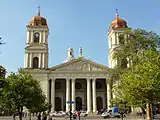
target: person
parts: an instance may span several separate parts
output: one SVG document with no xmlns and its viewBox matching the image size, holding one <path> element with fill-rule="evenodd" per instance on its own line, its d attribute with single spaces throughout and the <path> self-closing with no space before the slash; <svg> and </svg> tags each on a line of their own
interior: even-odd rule
<svg viewBox="0 0 160 120">
<path fill-rule="evenodd" d="M 17 114 L 13 113 L 13 120 L 17 120 L 15 119 L 16 115 Z"/>
<path fill-rule="evenodd" d="M 48 120 L 52 120 L 52 118 L 49 114 L 48 116 Z"/>
<path fill-rule="evenodd" d="M 80 111 L 77 111 L 77 114 L 78 120 L 80 120 Z"/>
<path fill-rule="evenodd" d="M 47 120 L 47 117 L 46 112 L 43 112 L 42 116 L 42 120 Z"/>
<path fill-rule="evenodd" d="M 41 120 L 41 113 L 39 111 L 37 115 L 37 120 Z"/>
<path fill-rule="evenodd" d="M 77 116 L 76 113 L 73 113 L 73 119 L 76 119 Z"/>
</svg>

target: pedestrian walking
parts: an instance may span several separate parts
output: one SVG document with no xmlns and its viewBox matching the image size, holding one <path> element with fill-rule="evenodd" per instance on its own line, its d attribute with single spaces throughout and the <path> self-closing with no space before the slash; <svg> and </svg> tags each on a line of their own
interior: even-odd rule
<svg viewBox="0 0 160 120">
<path fill-rule="evenodd" d="M 16 115 L 17 114 L 13 113 L 13 120 L 17 120 L 15 119 Z"/>
<path fill-rule="evenodd" d="M 41 113 L 39 111 L 37 114 L 37 120 L 41 120 Z"/>
<path fill-rule="evenodd" d="M 78 120 L 80 120 L 80 111 L 77 111 L 77 116 Z"/>
</svg>

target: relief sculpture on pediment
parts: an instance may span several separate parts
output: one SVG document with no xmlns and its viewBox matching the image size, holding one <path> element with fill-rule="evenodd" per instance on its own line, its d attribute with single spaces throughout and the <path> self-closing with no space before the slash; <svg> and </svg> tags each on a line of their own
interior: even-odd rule
<svg viewBox="0 0 160 120">
<path fill-rule="evenodd" d="M 87 71 L 85 72 L 90 71 L 104 71 L 102 70 L 104 69 L 99 66 L 97 66 L 93 64 L 85 62 L 80 62 L 82 61 L 70 64 L 63 66 L 58 69 L 55 70 L 62 71 Z"/>
</svg>

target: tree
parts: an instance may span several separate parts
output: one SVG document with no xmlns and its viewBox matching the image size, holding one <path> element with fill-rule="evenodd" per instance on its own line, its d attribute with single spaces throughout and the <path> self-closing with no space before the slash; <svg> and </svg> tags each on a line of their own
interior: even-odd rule
<svg viewBox="0 0 160 120">
<path fill-rule="evenodd" d="M 147 31 L 140 29 L 131 30 L 133 29 L 127 29 L 123 36 L 125 36 L 125 39 L 121 39 L 121 41 L 119 45 L 116 49 L 117 52 L 114 53 L 113 58 L 114 59 L 118 60 L 118 64 L 110 71 L 115 71 L 119 72 L 115 74 L 115 72 L 108 72 L 110 73 L 112 77 L 109 78 L 110 80 L 115 82 L 116 83 L 116 87 L 112 89 L 114 89 L 114 94 L 116 94 L 116 99 L 121 100 L 128 100 L 128 102 L 132 105 L 137 105 L 143 102 L 146 102 L 146 99 L 141 100 L 141 95 L 137 94 L 140 92 L 140 93 L 142 92 L 138 89 L 137 91 L 136 87 L 133 91 L 132 87 L 127 85 L 123 86 L 123 79 L 125 79 L 124 76 L 129 77 L 131 73 L 132 74 L 132 78 L 129 78 L 132 80 L 129 84 L 133 85 L 135 87 L 139 86 L 140 88 L 144 86 L 139 85 L 139 84 L 138 78 L 137 80 L 134 75 L 137 75 L 133 71 L 136 67 L 143 68 L 139 66 L 141 65 L 145 65 L 142 63 L 146 63 L 147 65 L 154 64 L 154 62 L 152 61 L 150 61 L 150 63 L 150 64 L 145 62 L 149 62 L 145 60 L 150 60 L 149 54 L 150 52 L 153 53 L 153 56 L 158 53 L 159 54 L 158 50 L 160 49 L 160 36 L 155 33 L 151 31 L 152 32 L 147 32 Z M 145 69 L 143 70 L 144 74 L 148 74 L 147 71 L 146 72 Z M 136 69 L 138 73 L 141 69 Z M 123 91 L 127 89 L 131 92 Z M 119 79 L 115 79 L 116 75 Z M 156 96 L 155 99 L 156 99 L 160 100 Z M 158 87 L 155 89 L 159 90 Z M 134 97 L 136 95 L 139 97 Z M 145 55 L 147 56 L 143 56 L 143 54 Z M 157 74 L 156 71 L 155 74 Z"/>
<path fill-rule="evenodd" d="M 151 104 L 156 103 L 160 101 L 160 52 L 155 51 L 151 50 L 148 50 L 144 51 L 138 51 L 139 54 L 137 64 L 131 67 L 130 66 L 130 70 L 124 70 L 121 77 L 121 81 L 119 85 L 117 85 L 117 92 L 120 98 L 123 99 L 127 100 L 131 105 L 136 105 L 145 102 L 147 106 L 146 106 L 148 110 L 150 109 L 149 106 Z M 149 113 L 148 114 L 149 116 Z"/>
<path fill-rule="evenodd" d="M 137 51 L 142 50 L 144 51 L 149 49 L 152 48 L 154 50 L 160 49 L 160 36 L 153 32 L 152 31 L 148 32 L 142 29 L 133 29 L 133 31 L 131 28 L 127 29 L 126 30 L 124 33 L 126 39 L 122 39 L 125 41 L 123 42 L 121 42 L 117 48 L 117 51 L 114 53 L 113 58 L 118 60 L 118 63 L 116 67 L 120 69 L 124 69 L 128 66 L 125 65 L 132 63 L 133 65 L 136 64 L 137 58 Z M 121 34 L 119 37 L 121 38 Z"/>
<path fill-rule="evenodd" d="M 46 102 L 46 98 L 41 89 L 40 86 L 39 82 L 33 79 L 32 76 L 25 72 L 24 70 L 20 69 L 19 69 L 17 73 L 11 73 L 6 80 L 8 83 L 4 88 L 2 91 L 2 98 L 1 98 L 3 103 L 6 108 L 12 108 L 13 110 L 18 112 L 20 120 L 22 120 L 22 112 L 24 107 L 28 108 L 31 111 L 36 112 L 32 109 L 35 108 L 40 112 L 43 110 L 47 110 L 48 108 L 43 106 L 49 103 Z M 43 108 L 44 109 L 37 109 L 39 108 Z"/>
</svg>

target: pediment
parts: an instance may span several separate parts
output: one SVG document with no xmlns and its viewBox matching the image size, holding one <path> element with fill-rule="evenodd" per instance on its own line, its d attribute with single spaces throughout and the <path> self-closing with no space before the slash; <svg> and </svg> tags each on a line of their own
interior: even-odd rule
<svg viewBox="0 0 160 120">
<path fill-rule="evenodd" d="M 52 71 L 87 71 L 85 72 L 90 71 L 107 71 L 108 69 L 109 68 L 103 65 L 99 64 L 98 64 L 90 60 L 84 59 L 84 58 L 82 59 L 75 59 L 70 61 L 66 63 L 61 64 L 50 68 L 48 68 Z"/>
</svg>

